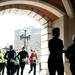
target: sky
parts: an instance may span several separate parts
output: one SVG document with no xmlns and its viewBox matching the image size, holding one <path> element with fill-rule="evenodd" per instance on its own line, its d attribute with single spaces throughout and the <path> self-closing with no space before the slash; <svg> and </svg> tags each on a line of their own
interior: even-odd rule
<svg viewBox="0 0 75 75">
<path fill-rule="evenodd" d="M 9 15 L 4 15 L 0 16 L 0 48 L 2 48 L 9 45 L 14 45 L 14 31 L 18 29 L 21 29 L 26 26 L 32 26 L 40 28 L 41 26 L 37 21 L 27 16 L 23 16 L 19 15 L 21 16 L 17 15 L 13 15 L 7 14 Z"/>
</svg>

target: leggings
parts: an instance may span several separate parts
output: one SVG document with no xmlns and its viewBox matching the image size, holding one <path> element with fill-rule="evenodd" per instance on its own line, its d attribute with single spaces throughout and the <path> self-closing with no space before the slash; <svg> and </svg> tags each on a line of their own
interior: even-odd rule
<svg viewBox="0 0 75 75">
<path fill-rule="evenodd" d="M 23 75 L 23 71 L 25 66 L 25 62 L 20 62 L 21 71 L 21 75 Z"/>
<path fill-rule="evenodd" d="M 29 72 L 30 74 L 33 69 L 34 67 L 34 75 L 36 75 L 36 63 L 32 64 L 30 64 L 30 68 Z"/>
</svg>

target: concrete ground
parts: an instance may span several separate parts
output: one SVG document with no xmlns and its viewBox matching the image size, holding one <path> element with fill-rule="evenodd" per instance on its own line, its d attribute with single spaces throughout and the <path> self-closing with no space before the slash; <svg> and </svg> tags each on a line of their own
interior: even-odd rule
<svg viewBox="0 0 75 75">
<path fill-rule="evenodd" d="M 29 69 L 30 71 L 30 65 L 26 65 L 24 69 L 24 75 L 28 75 Z M 37 65 L 36 68 L 36 75 L 41 75 L 38 73 L 40 73 L 39 69 L 39 65 Z M 4 75 L 7 75 L 7 71 L 5 67 L 5 70 Z M 29 75 L 33 75 L 33 71 L 29 74 Z M 19 72 L 19 75 L 22 75 L 20 73 L 21 69 Z M 15 73 L 15 75 L 16 75 L 16 74 Z"/>
</svg>

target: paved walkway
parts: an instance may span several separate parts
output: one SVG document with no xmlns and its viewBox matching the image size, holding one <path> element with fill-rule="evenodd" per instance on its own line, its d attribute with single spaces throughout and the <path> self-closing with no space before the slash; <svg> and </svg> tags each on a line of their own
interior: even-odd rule
<svg viewBox="0 0 75 75">
<path fill-rule="evenodd" d="M 30 69 L 30 65 L 26 65 L 24 70 L 24 75 L 28 75 L 28 73 Z M 36 66 L 36 75 L 41 75 L 39 74 L 39 65 Z M 6 71 L 7 72 L 5 67 L 5 72 L 4 72 L 4 75 L 7 75 Z M 33 71 L 29 75 L 33 75 Z M 20 75 L 20 72 L 19 72 L 19 75 Z M 21 71 L 21 70 L 20 71 Z M 15 75 L 16 75 L 16 74 Z"/>
<path fill-rule="evenodd" d="M 46 75 L 45 71 L 44 71 L 41 73 L 39 69 L 39 65 L 37 65 L 36 68 L 36 75 Z M 23 75 L 28 75 L 29 69 L 30 71 L 30 65 L 26 65 L 24 70 L 24 74 Z M 4 75 L 7 75 L 6 71 L 6 67 L 5 70 Z M 29 75 L 33 75 L 33 71 L 29 74 Z M 19 72 L 19 75 L 21 75 L 20 73 L 21 69 Z M 57 72 L 56 75 L 58 75 Z M 65 72 L 64 75 L 66 75 Z M 16 75 L 16 74 L 15 73 L 15 75 Z"/>
</svg>

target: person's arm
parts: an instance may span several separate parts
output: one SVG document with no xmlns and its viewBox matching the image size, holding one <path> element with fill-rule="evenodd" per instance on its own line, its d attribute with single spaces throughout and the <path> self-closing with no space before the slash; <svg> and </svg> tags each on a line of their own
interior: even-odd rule
<svg viewBox="0 0 75 75">
<path fill-rule="evenodd" d="M 53 47 L 52 40 L 49 40 L 48 42 L 48 46 L 49 52 L 53 52 Z"/>
<path fill-rule="evenodd" d="M 37 54 L 36 52 L 36 61 L 38 59 Z"/>
<path fill-rule="evenodd" d="M 2 52 L 1 57 L 2 63 L 4 60 L 4 56 Z"/>
<path fill-rule="evenodd" d="M 62 50 L 62 53 L 66 53 L 68 51 L 66 50 Z"/>
<path fill-rule="evenodd" d="M 9 51 L 7 51 L 4 56 L 4 59 L 8 59 L 8 55 L 7 57 L 8 52 Z"/>
<path fill-rule="evenodd" d="M 51 47 L 50 43 L 50 39 L 48 42 L 48 47 L 50 52 Z"/>
<path fill-rule="evenodd" d="M 64 48 L 63 41 L 61 39 L 59 45 L 60 45 L 59 49 L 61 49 L 55 53 L 65 53 L 66 51 L 62 49 Z"/>
<path fill-rule="evenodd" d="M 62 39 L 60 42 L 60 49 L 61 51 L 59 52 L 63 53 L 66 51 L 63 50 L 64 46 Z"/>
<path fill-rule="evenodd" d="M 29 56 L 27 51 L 27 53 L 27 59 Z"/>
<path fill-rule="evenodd" d="M 20 51 L 16 57 L 20 58 Z"/>
<path fill-rule="evenodd" d="M 32 57 L 32 53 L 29 58 L 30 62 L 33 60 Z"/>
<path fill-rule="evenodd" d="M 16 57 L 16 52 L 14 50 L 14 60 Z"/>
<path fill-rule="evenodd" d="M 71 56 L 71 50 L 69 46 L 66 51 L 65 55 L 69 60 Z"/>
</svg>

